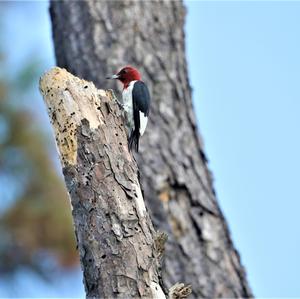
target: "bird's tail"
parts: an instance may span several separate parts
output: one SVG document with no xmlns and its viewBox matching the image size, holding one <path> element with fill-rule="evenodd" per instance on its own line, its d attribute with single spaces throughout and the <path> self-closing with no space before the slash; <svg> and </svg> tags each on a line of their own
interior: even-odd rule
<svg viewBox="0 0 300 299">
<path fill-rule="evenodd" d="M 139 142 L 140 134 L 138 130 L 132 130 L 130 134 L 128 143 L 129 145 L 129 152 L 130 150 L 131 152 L 134 147 L 137 153 L 138 152 L 139 144 Z"/>
</svg>

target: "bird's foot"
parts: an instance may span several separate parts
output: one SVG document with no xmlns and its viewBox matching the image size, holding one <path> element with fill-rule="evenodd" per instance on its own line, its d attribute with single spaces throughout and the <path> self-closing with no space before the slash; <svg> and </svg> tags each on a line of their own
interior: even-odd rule
<svg viewBox="0 0 300 299">
<path fill-rule="evenodd" d="M 112 99 L 116 101 L 118 105 L 121 109 L 124 109 L 124 107 L 123 103 L 120 102 L 116 96 L 113 90 L 111 89 L 106 90 L 111 94 Z"/>
</svg>

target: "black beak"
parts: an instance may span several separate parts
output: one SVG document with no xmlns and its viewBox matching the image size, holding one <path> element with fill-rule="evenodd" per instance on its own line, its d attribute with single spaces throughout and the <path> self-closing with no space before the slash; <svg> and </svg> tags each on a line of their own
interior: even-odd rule
<svg viewBox="0 0 300 299">
<path fill-rule="evenodd" d="M 110 76 L 107 76 L 106 79 L 118 79 L 119 77 L 119 75 L 114 75 Z"/>
</svg>

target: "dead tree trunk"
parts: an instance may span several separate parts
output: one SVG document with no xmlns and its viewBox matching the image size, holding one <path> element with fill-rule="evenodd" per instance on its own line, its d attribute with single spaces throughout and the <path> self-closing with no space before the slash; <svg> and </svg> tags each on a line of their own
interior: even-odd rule
<svg viewBox="0 0 300 299">
<path fill-rule="evenodd" d="M 150 88 L 153 100 L 150 115 L 150 123 L 141 141 L 138 159 L 141 176 L 141 182 L 154 224 L 158 228 L 167 231 L 169 238 L 166 249 L 164 282 L 169 286 L 180 280 L 192 284 L 194 297 L 249 297 L 251 294 L 239 256 L 232 243 L 226 222 L 217 203 L 210 173 L 207 167 L 203 146 L 198 134 L 192 103 L 185 54 L 185 38 L 183 29 L 185 16 L 185 10 L 181 1 L 53 1 L 50 8 L 56 57 L 58 65 L 92 81 L 98 86 L 109 86 L 104 77 L 126 64 L 132 64 L 140 69 L 144 80 Z"/>
<path fill-rule="evenodd" d="M 42 77 L 40 83 L 40 89 L 46 103 L 55 135 L 67 188 L 69 192 L 73 209 L 73 215 L 86 292 L 87 298 L 166 298 L 159 283 L 158 268 L 159 251 L 154 239 L 154 230 L 150 219 L 146 211 L 137 175 L 137 166 L 127 149 L 127 139 L 119 109 L 106 92 L 95 88 L 94 84 L 79 79 L 62 69 L 54 68 Z"/>
</svg>

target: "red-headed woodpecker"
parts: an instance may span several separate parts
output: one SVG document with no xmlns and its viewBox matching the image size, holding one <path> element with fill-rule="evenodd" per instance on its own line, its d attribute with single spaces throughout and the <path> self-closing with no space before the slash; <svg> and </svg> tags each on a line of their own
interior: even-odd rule
<svg viewBox="0 0 300 299">
<path fill-rule="evenodd" d="M 123 102 L 121 105 L 125 111 L 125 115 L 126 125 L 128 129 L 129 141 L 129 150 L 131 151 L 134 146 L 137 152 L 138 151 L 139 145 L 139 139 L 143 134 L 146 128 L 149 113 L 150 103 L 150 96 L 149 91 L 145 83 L 141 80 L 141 76 L 137 69 L 130 66 L 125 66 L 116 74 L 110 77 L 107 77 L 107 79 L 117 79 L 123 83 L 123 87 L 122 98 Z"/>
</svg>

